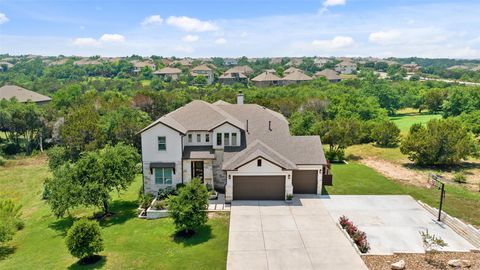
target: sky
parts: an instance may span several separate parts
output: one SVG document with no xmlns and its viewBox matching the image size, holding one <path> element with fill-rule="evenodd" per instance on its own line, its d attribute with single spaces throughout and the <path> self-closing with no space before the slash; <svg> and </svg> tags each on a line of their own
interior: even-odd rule
<svg viewBox="0 0 480 270">
<path fill-rule="evenodd" d="M 233 57 L 336 56 L 411 57 L 480 59 L 480 0 L 472 0 L 322 0 L 141 0 L 99 1 L 63 0 L 0 0 L 0 53 L 19 54 L 101 56 L 155 55 L 185 57 Z"/>
</svg>

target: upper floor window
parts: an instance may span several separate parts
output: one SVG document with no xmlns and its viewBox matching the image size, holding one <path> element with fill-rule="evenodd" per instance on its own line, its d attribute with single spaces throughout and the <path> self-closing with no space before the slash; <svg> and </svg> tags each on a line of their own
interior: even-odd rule
<svg viewBox="0 0 480 270">
<path fill-rule="evenodd" d="M 200 143 L 201 141 L 201 134 L 197 134 L 196 138 L 197 136 L 197 142 Z"/>
<path fill-rule="evenodd" d="M 159 136 L 158 139 L 158 149 L 159 151 L 163 151 L 166 150 L 166 137 L 164 136 Z"/>
<path fill-rule="evenodd" d="M 187 136 L 188 138 L 188 142 L 191 143 L 192 143 L 192 134 L 188 134 Z"/>
<path fill-rule="evenodd" d="M 231 136 L 231 144 L 232 146 L 236 146 L 237 144 L 237 133 L 232 133 Z"/>
<path fill-rule="evenodd" d="M 217 133 L 216 144 L 218 145 L 222 145 L 222 133 Z"/>
<path fill-rule="evenodd" d="M 155 171 L 155 184 L 162 185 L 170 185 L 172 184 L 172 180 L 173 170 L 172 168 L 156 168 Z"/>
<path fill-rule="evenodd" d="M 230 144 L 230 137 L 229 135 L 231 134 L 227 133 L 224 133 L 224 144 L 225 146 L 229 146 Z"/>
<path fill-rule="evenodd" d="M 210 134 L 205 134 L 205 142 L 208 142 L 206 143 L 210 142 Z"/>
</svg>

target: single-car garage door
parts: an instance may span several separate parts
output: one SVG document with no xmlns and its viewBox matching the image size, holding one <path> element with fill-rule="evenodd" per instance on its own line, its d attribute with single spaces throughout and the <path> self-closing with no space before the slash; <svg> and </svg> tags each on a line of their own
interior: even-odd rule
<svg viewBox="0 0 480 270">
<path fill-rule="evenodd" d="M 294 170 L 293 173 L 292 177 L 293 193 L 298 194 L 317 194 L 317 170 Z"/>
<path fill-rule="evenodd" d="M 285 200 L 285 176 L 233 176 L 233 200 Z"/>
</svg>

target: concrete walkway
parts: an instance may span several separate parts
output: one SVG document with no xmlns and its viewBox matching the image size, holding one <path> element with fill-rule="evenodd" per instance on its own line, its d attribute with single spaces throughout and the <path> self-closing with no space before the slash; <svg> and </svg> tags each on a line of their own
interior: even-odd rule
<svg viewBox="0 0 480 270">
<path fill-rule="evenodd" d="M 359 269 L 363 270 L 367 268 L 360 257 L 332 219 L 320 200 L 316 197 L 296 199 L 294 204 L 290 206 L 281 201 L 234 201 L 231 206 L 231 210 L 227 266 L 227 270 L 286 269 L 316 269 L 329 270 L 347 269 L 354 270 Z"/>
</svg>

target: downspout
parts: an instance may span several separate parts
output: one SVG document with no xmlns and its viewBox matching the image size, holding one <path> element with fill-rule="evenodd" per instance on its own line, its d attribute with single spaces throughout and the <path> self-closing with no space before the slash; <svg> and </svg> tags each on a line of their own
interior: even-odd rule
<svg viewBox="0 0 480 270">
<path fill-rule="evenodd" d="M 183 169 L 183 154 L 184 148 L 183 141 L 184 135 L 179 134 L 181 135 L 181 157 L 182 155 L 181 160 L 181 183 L 184 184 Z"/>
</svg>

